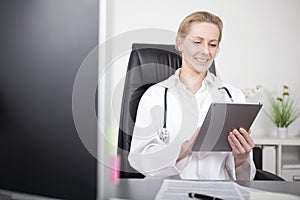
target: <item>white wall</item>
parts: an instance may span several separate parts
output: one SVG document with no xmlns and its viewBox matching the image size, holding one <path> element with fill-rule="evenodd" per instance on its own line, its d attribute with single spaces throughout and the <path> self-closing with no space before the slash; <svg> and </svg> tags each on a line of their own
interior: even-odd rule
<svg viewBox="0 0 300 200">
<path fill-rule="evenodd" d="M 300 53 L 300 0 L 294 0 L 215 0 L 153 0 L 149 1 L 141 0 L 110 0 L 108 3 L 108 13 L 107 34 L 112 42 L 110 50 L 112 55 L 110 68 L 112 72 L 112 89 L 116 91 L 114 95 L 120 98 L 116 98 L 112 105 L 113 109 L 115 124 L 116 129 L 118 126 L 119 114 L 122 92 L 122 79 L 125 75 L 131 44 L 133 42 L 169 43 L 174 43 L 175 37 L 175 33 L 181 20 L 190 13 L 197 10 L 206 10 L 214 13 L 221 17 L 224 23 L 223 40 L 221 44 L 221 50 L 216 60 L 217 69 L 224 81 L 241 88 L 246 88 L 253 87 L 259 84 L 275 91 L 279 91 L 282 84 L 287 84 L 296 89 L 300 86 Z M 269 134 L 264 131 L 266 130 L 274 131 L 272 124 L 263 116 L 260 116 L 255 124 L 253 135 Z M 299 134 L 299 121 L 291 129 L 291 134 Z M 149 29 L 159 32 L 159 30 L 167 34 L 146 34 Z M 119 48 L 125 49 L 118 53 Z M 145 28 L 149 28 L 146 30 L 140 30 Z"/>
</svg>

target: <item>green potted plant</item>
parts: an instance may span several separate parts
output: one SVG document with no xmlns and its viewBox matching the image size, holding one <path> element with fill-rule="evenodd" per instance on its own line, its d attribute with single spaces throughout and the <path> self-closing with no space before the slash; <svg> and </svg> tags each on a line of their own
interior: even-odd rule
<svg viewBox="0 0 300 200">
<path fill-rule="evenodd" d="M 287 135 L 288 128 L 300 115 L 300 109 L 298 106 L 298 104 L 296 96 L 291 95 L 289 91 L 289 87 L 286 85 L 284 85 L 282 94 L 278 97 L 275 97 L 269 93 L 268 98 L 270 102 L 270 106 L 266 113 L 269 119 L 276 125 L 279 139 L 280 138 L 285 138 Z"/>
</svg>

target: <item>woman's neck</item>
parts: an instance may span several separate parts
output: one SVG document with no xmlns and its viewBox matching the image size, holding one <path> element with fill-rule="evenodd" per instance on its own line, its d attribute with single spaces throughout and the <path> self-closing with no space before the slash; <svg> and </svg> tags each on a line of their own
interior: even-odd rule
<svg viewBox="0 0 300 200">
<path fill-rule="evenodd" d="M 181 70 L 179 76 L 180 79 L 182 83 L 188 87 L 194 94 L 202 87 L 202 82 L 206 76 L 207 75 L 207 71 L 203 73 L 199 72 L 191 66 L 190 67 L 186 67 L 183 65 L 182 64 Z"/>
</svg>

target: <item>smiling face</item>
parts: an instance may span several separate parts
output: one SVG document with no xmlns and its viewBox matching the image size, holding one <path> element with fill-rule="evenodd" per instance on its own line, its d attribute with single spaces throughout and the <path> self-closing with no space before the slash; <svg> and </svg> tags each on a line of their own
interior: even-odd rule
<svg viewBox="0 0 300 200">
<path fill-rule="evenodd" d="M 195 72 L 203 74 L 209 69 L 217 53 L 219 45 L 219 38 L 220 32 L 216 24 L 204 22 L 193 22 L 190 26 L 189 32 L 185 37 L 177 36 L 176 41 L 178 49 L 182 52 L 182 57 L 183 61 L 182 68 L 187 68 Z"/>
</svg>

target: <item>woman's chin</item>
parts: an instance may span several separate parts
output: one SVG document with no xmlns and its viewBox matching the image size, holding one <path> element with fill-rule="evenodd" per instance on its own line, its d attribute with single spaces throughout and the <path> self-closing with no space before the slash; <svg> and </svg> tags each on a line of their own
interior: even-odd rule
<svg viewBox="0 0 300 200">
<path fill-rule="evenodd" d="M 207 66 L 203 65 L 205 66 L 199 65 L 193 65 L 194 69 L 196 69 L 196 71 L 200 73 L 204 73 L 208 71 L 209 67 L 210 66 Z"/>
</svg>

